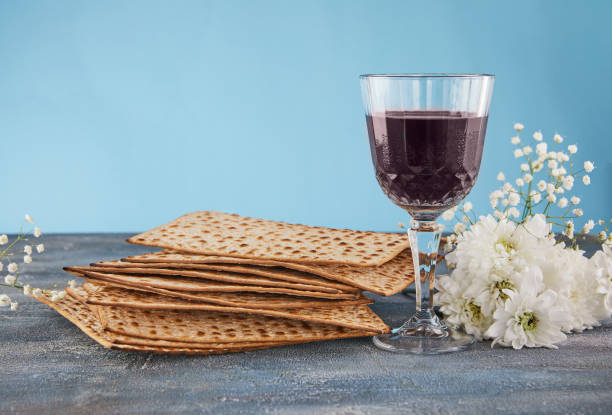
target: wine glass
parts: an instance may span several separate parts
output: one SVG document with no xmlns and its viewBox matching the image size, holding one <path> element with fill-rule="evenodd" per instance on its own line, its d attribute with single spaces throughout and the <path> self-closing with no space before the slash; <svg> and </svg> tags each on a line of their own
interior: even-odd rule
<svg viewBox="0 0 612 415">
<path fill-rule="evenodd" d="M 408 231 L 415 271 L 416 311 L 405 323 L 388 334 L 374 337 L 374 344 L 381 349 L 395 352 L 433 354 L 461 350 L 473 343 L 475 339 L 456 328 L 449 327 L 433 312 L 433 292 L 437 257 L 443 225 L 437 224 L 436 219 L 444 211 L 456 205 L 465 198 L 475 183 L 480 167 L 494 76 L 485 74 L 368 74 L 360 77 L 364 105 L 372 158 L 379 185 L 392 202 L 406 210 L 412 217 Z"/>
</svg>

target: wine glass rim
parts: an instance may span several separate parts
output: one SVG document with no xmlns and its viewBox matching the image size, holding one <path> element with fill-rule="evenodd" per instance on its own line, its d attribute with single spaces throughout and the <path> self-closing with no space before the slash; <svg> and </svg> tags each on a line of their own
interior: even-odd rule
<svg viewBox="0 0 612 415">
<path fill-rule="evenodd" d="M 489 74 L 453 73 L 404 73 L 392 74 L 388 73 L 386 74 L 364 74 L 360 75 L 360 78 L 471 78 L 486 77 L 493 78 L 496 76 L 493 74 Z"/>
</svg>

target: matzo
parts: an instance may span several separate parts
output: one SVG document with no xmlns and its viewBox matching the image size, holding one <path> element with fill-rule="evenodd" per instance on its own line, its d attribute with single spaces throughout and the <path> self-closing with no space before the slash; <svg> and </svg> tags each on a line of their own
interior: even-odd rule
<svg viewBox="0 0 612 415">
<path fill-rule="evenodd" d="M 363 266 L 383 265 L 409 246 L 408 236 L 395 233 L 382 233 L 315 227 L 244 217 L 233 214 L 206 211 L 187 214 L 178 218 L 171 222 L 130 238 L 126 241 L 135 244 L 162 247 L 189 253 L 260 259 L 269 259 L 293 262 L 345 264 Z"/>
</svg>

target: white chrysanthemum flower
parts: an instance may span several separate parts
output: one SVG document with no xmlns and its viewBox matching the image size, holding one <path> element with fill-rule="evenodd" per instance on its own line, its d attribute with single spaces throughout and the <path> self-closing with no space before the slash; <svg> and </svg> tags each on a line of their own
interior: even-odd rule
<svg viewBox="0 0 612 415">
<path fill-rule="evenodd" d="M 41 289 L 39 288 L 34 288 L 32 291 L 32 295 L 35 297 L 40 297 L 43 293 Z"/>
<path fill-rule="evenodd" d="M 34 224 L 34 221 L 29 214 L 26 213 L 25 216 L 25 220 L 31 224 Z"/>
<path fill-rule="evenodd" d="M 442 213 L 442 216 L 443 220 L 448 221 L 452 220 L 454 218 L 455 214 L 454 210 L 450 209 Z"/>
<path fill-rule="evenodd" d="M 29 255 L 25 255 L 23 259 L 24 263 L 27 264 L 31 263 L 32 261 L 32 257 Z"/>
<path fill-rule="evenodd" d="M 33 254 L 32 253 L 32 247 L 29 245 L 25 245 L 24 248 L 24 252 L 29 255 Z"/>
<path fill-rule="evenodd" d="M 33 231 L 33 235 L 37 238 L 41 236 L 42 235 L 42 231 L 39 227 L 35 227 Z"/>
<path fill-rule="evenodd" d="M 585 161 L 584 164 L 584 168 L 587 173 L 589 173 L 593 171 L 595 167 L 593 163 L 590 161 Z"/>
<path fill-rule="evenodd" d="M 25 295 L 31 296 L 32 294 L 32 287 L 28 284 L 27 284 L 23 287 L 23 291 Z"/>
<path fill-rule="evenodd" d="M 564 197 L 563 197 L 558 201 L 558 205 L 560 208 L 564 208 L 568 206 L 568 199 Z"/>
<path fill-rule="evenodd" d="M 514 125 L 514 129 L 519 132 L 523 130 L 524 129 L 524 125 L 520 123 L 515 123 Z"/>
<path fill-rule="evenodd" d="M 528 145 L 524 147 L 523 146 L 523 150 L 522 148 L 524 154 L 527 155 L 531 154 L 533 151 L 532 147 Z"/>
<path fill-rule="evenodd" d="M 537 141 L 542 141 L 543 137 L 543 133 L 542 135 L 541 131 L 537 131 L 533 133 L 533 138 Z"/>
<path fill-rule="evenodd" d="M 585 185 L 589 185 L 591 182 L 589 175 L 584 175 L 582 179 L 582 180 L 584 184 Z"/>
<path fill-rule="evenodd" d="M 517 136 L 515 136 L 511 138 L 511 143 L 514 145 L 518 145 L 520 142 L 520 138 Z"/>
<path fill-rule="evenodd" d="M 576 154 L 578 150 L 578 149 L 576 145 L 569 145 L 568 148 L 569 153 L 572 154 Z"/>
<path fill-rule="evenodd" d="M 16 273 L 18 269 L 18 267 L 17 263 L 13 262 L 12 262 L 8 265 L 7 269 L 9 273 Z"/>
<path fill-rule="evenodd" d="M 558 167 L 558 163 L 557 160 L 552 159 L 550 160 L 549 160 L 547 164 L 548 168 L 552 169 L 556 169 Z"/>
<path fill-rule="evenodd" d="M 521 283 L 518 291 L 507 290 L 503 291 L 508 297 L 503 307 L 497 309 L 493 316 L 495 323 L 485 332 L 485 336 L 493 339 L 492 346 L 497 343 L 517 349 L 524 347 L 540 347 L 557 348 L 555 344 L 566 339 L 565 335 L 561 330 L 561 326 L 566 323 L 567 318 L 563 310 L 557 304 L 557 294 L 551 290 L 540 292 L 542 285 L 542 274 L 538 266 L 524 269 L 521 278 Z"/>
<path fill-rule="evenodd" d="M 537 186 L 538 190 L 543 191 L 545 191 L 547 187 L 547 183 L 543 180 L 540 180 L 537 184 Z"/>
<path fill-rule="evenodd" d="M 454 232 L 458 234 L 460 234 L 465 231 L 467 230 L 466 225 L 460 222 L 458 222 L 454 227 Z"/>
<path fill-rule="evenodd" d="M 562 143 L 563 141 L 563 137 L 561 135 L 557 134 L 556 133 L 553 137 L 553 141 L 556 143 Z"/>
<path fill-rule="evenodd" d="M 520 167 L 520 168 L 522 172 L 526 172 L 529 171 L 529 165 L 526 163 L 522 163 Z"/>
<path fill-rule="evenodd" d="M 582 232 L 583 233 L 589 233 L 595 226 L 595 222 L 592 220 L 588 220 L 583 227 Z"/>
<path fill-rule="evenodd" d="M 547 154 L 547 143 L 543 142 L 542 142 L 536 145 L 536 154 L 540 156 L 543 156 Z"/>
<path fill-rule="evenodd" d="M 10 310 L 15 311 L 17 310 L 18 306 L 18 302 L 11 302 L 10 305 Z"/>
<path fill-rule="evenodd" d="M 9 275 L 5 276 L 4 280 L 6 284 L 12 285 L 14 284 L 16 280 L 16 276 L 11 274 L 7 274 Z"/>
<path fill-rule="evenodd" d="M 521 178 L 517 178 L 515 181 L 516 185 L 520 187 L 524 186 L 525 183 L 523 179 Z"/>
<path fill-rule="evenodd" d="M 579 197 L 573 196 L 570 198 L 570 202 L 574 205 L 578 205 L 580 203 L 581 199 Z"/>
<path fill-rule="evenodd" d="M 463 209 L 465 212 L 469 212 L 472 211 L 473 207 L 473 204 L 470 202 L 468 201 L 463 204 Z"/>
<path fill-rule="evenodd" d="M 579 217 L 583 215 L 583 213 L 582 209 L 578 208 L 576 210 L 575 208 L 572 212 L 575 216 Z"/>
<path fill-rule="evenodd" d="M 0 236 L 0 245 L 4 245 L 8 243 L 8 236 L 5 234 L 1 235 Z"/>
<path fill-rule="evenodd" d="M 503 181 L 505 180 L 505 176 L 503 172 L 500 171 L 497 176 L 497 180 L 499 181 Z"/>
<path fill-rule="evenodd" d="M 36 244 L 36 249 L 38 253 L 43 253 L 45 249 L 45 248 L 44 244 L 38 244 L 37 246 Z M 405 227 L 405 226 L 406 225 L 402 226 Z"/>
<path fill-rule="evenodd" d="M 515 158 L 519 158 L 523 156 L 523 151 L 520 149 L 515 149 L 513 153 Z"/>
<path fill-rule="evenodd" d="M 603 308 L 609 316 L 612 311 L 612 247 L 608 245 L 604 245 L 602 250 L 596 252 L 589 261 L 591 268 L 591 273 L 595 276 L 597 283 L 597 287 L 596 291 L 601 297 L 601 304 Z"/>
<path fill-rule="evenodd" d="M 5 294 L 0 294 L 0 307 L 4 307 L 9 306 L 11 301 L 9 296 Z"/>
</svg>

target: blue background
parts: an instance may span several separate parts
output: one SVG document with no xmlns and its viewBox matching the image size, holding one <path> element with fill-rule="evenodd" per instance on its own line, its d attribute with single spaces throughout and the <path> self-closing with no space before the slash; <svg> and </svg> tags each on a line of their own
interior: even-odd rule
<svg viewBox="0 0 612 415">
<path fill-rule="evenodd" d="M 3 1 L 0 5 L 0 170 L 2 178 L 0 232 L 14 231 L 28 211 L 47 232 L 141 231 L 192 210 L 217 210 L 302 223 L 362 229 L 391 230 L 408 216 L 385 197 L 375 181 L 365 130 L 358 74 L 377 72 L 489 72 L 497 75 L 480 178 L 470 197 L 477 211 L 488 212 L 488 196 L 499 170 L 519 172 L 509 140 L 515 120 L 525 123 L 528 142 L 533 131 L 541 128 L 548 141 L 556 131 L 567 137 L 564 144 L 579 143 L 579 159 L 595 160 L 590 189 L 578 184 L 575 193 L 583 198 L 587 217 L 611 217 L 612 195 L 612 103 L 612 1 L 546 1 L 280 1 Z"/>
</svg>

